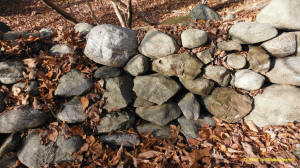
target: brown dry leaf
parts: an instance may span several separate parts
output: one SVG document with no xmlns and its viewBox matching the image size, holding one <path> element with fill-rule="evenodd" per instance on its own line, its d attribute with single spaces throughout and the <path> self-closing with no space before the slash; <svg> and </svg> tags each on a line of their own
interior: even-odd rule
<svg viewBox="0 0 300 168">
<path fill-rule="evenodd" d="M 142 159 L 150 159 L 154 157 L 156 157 L 162 154 L 161 152 L 156 151 L 152 150 L 150 150 L 139 154 L 138 157 Z"/>
<path fill-rule="evenodd" d="M 82 109 L 83 111 L 87 108 L 89 104 L 89 100 L 84 96 L 81 97 Z"/>
<path fill-rule="evenodd" d="M 48 132 L 48 139 L 52 141 L 52 142 L 56 142 L 58 135 L 58 131 L 56 129 L 51 129 L 49 134 Z"/>
<path fill-rule="evenodd" d="M 86 139 L 86 137 L 85 133 L 82 128 L 76 125 L 72 127 L 71 130 L 72 135 L 76 135 L 80 136 L 84 139 Z"/>
<path fill-rule="evenodd" d="M 37 63 L 37 59 L 35 58 L 28 58 L 23 60 L 24 64 L 28 66 L 30 68 L 36 68 Z"/>
<path fill-rule="evenodd" d="M 120 162 L 123 150 L 123 145 L 122 143 L 118 151 L 116 156 L 114 156 L 114 157 L 111 161 L 111 166 L 115 166 Z"/>
<path fill-rule="evenodd" d="M 34 109 L 39 110 L 43 109 L 42 108 L 42 106 L 36 97 L 32 98 L 34 99 L 32 104 Z"/>
<path fill-rule="evenodd" d="M 258 132 L 258 130 L 256 126 L 252 120 L 249 120 L 245 121 L 245 122 L 249 128 L 251 130 L 255 132 Z"/>
</svg>

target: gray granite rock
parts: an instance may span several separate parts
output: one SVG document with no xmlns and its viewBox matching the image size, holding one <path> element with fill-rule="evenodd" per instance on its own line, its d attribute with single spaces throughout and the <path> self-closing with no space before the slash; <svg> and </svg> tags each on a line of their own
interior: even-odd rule
<svg viewBox="0 0 300 168">
<path fill-rule="evenodd" d="M 132 148 L 140 143 L 140 140 L 138 136 L 133 134 L 120 134 L 116 135 L 104 135 L 100 137 L 100 142 L 108 143 L 108 144 L 120 146 L 122 143 L 124 147 L 132 147 Z"/>
<path fill-rule="evenodd" d="M 300 10 L 299 12 L 300 5 L 300 1 L 296 0 L 284 0 L 286 1 L 278 0 L 273 0 L 264 8 L 263 8 L 256 18 L 256 21 L 260 23 L 266 23 L 280 29 L 285 29 L 300 30 Z"/>
<path fill-rule="evenodd" d="M 74 26 L 75 32 L 76 32 L 80 34 L 80 35 L 84 35 L 88 34 L 93 27 L 93 26 L 87 23 L 78 23 Z"/>
<path fill-rule="evenodd" d="M 227 55 L 227 60 L 226 60 L 228 65 L 234 69 L 241 69 L 245 67 L 247 62 L 246 59 L 243 55 L 237 54 L 231 54 Z"/>
<path fill-rule="evenodd" d="M 133 76 L 143 75 L 144 74 L 150 70 L 150 64 L 149 59 L 141 54 L 139 54 L 130 59 L 124 68 L 124 70 L 131 74 Z"/>
<path fill-rule="evenodd" d="M 203 51 L 196 54 L 197 57 L 205 64 L 207 64 L 213 61 L 214 60 L 213 57 L 213 49 L 209 48 L 210 49 L 207 49 Z"/>
<path fill-rule="evenodd" d="M 205 75 L 206 75 L 208 79 L 214 80 L 216 82 L 220 85 L 223 86 L 227 86 L 229 84 L 231 76 L 231 74 L 229 70 L 222 66 L 220 66 L 208 65 L 205 69 Z"/>
<path fill-rule="evenodd" d="M 196 6 L 191 10 L 190 15 L 193 19 L 197 19 L 212 20 L 219 20 L 220 18 L 219 14 L 207 6 L 203 4 L 201 4 Z"/>
<path fill-rule="evenodd" d="M 264 24 L 252 22 L 239 22 L 231 27 L 229 31 L 229 33 L 233 40 L 241 44 L 252 44 L 261 42 L 266 41 L 276 36 L 278 32 L 277 31 L 275 28 L 267 24 Z"/>
<path fill-rule="evenodd" d="M 72 96 L 76 96 L 80 95 L 90 88 L 92 85 L 92 81 L 89 81 L 91 80 L 85 78 L 84 74 L 83 74 L 77 70 L 73 69 L 72 70 L 64 75 L 59 79 L 59 83 L 56 89 L 54 94 L 58 96 L 64 96 L 68 97 Z"/>
<path fill-rule="evenodd" d="M 282 85 L 275 84 L 265 88 L 263 93 L 259 94 L 254 97 L 254 108 L 252 112 L 244 119 L 247 120 L 252 120 L 257 126 L 262 127 L 269 125 L 284 125 L 288 123 L 286 122 L 300 121 L 300 117 L 299 113 L 300 103 L 299 101 L 294 101 L 300 99 L 300 89 L 294 86 Z"/>
<path fill-rule="evenodd" d="M 144 134 L 148 133 L 148 130 L 152 134 L 157 137 L 164 138 L 168 137 L 170 130 L 169 126 L 161 126 L 150 123 L 148 123 L 141 125 L 137 126 L 137 131 L 140 133 L 144 133 Z"/>
<path fill-rule="evenodd" d="M 184 54 L 176 54 L 167 56 L 154 60 L 152 64 L 152 70 L 166 76 L 177 76 L 181 78 L 189 79 L 193 79 L 198 75 L 201 73 L 201 69 L 203 65 L 201 61 L 187 53 L 182 53 Z"/>
<path fill-rule="evenodd" d="M 40 37 L 41 39 L 46 38 L 47 39 L 48 38 L 52 38 L 54 34 L 54 30 L 51 28 L 43 28 L 38 32 L 40 33 Z"/>
<path fill-rule="evenodd" d="M 160 32 L 156 30 L 151 30 L 147 32 L 141 43 L 139 47 L 139 52 L 145 56 L 154 59 L 166 56 L 172 54 L 174 54 L 178 49 L 178 45 L 177 45 L 175 40 L 170 36 L 164 33 Z"/>
<path fill-rule="evenodd" d="M 259 89 L 263 86 L 265 79 L 266 78 L 262 75 L 251 70 L 245 69 L 241 70 L 240 70 L 235 73 L 234 85 L 235 87 L 251 91 L 251 90 L 255 90 Z"/>
<path fill-rule="evenodd" d="M 155 104 L 140 97 L 137 97 L 134 102 L 133 105 L 133 107 L 144 107 L 151 106 L 155 105 Z"/>
<path fill-rule="evenodd" d="M 12 152 L 16 150 L 19 144 L 20 144 L 21 138 L 19 133 L 13 133 L 11 134 L 10 134 L 0 146 L 0 158 L 4 157 L 4 155 L 10 152 Z"/>
<path fill-rule="evenodd" d="M 296 39 L 297 47 L 296 52 L 296 56 L 300 56 L 300 31 L 296 31 L 298 32 L 291 32 L 294 33 L 296 35 Z"/>
<path fill-rule="evenodd" d="M 270 67 L 270 58 L 269 56 L 263 48 L 255 46 L 249 46 L 249 51 L 247 57 L 247 58 L 249 65 L 249 69 L 250 69 L 256 72 L 259 72 L 264 74 L 269 71 Z"/>
<path fill-rule="evenodd" d="M 274 66 L 266 75 L 271 82 L 273 83 L 284 84 L 288 84 L 293 85 L 300 86 L 300 68 L 299 64 L 300 60 L 300 56 L 292 56 L 294 57 L 276 58 Z"/>
<path fill-rule="evenodd" d="M 0 62 L 0 82 L 4 84 L 13 84 L 23 79 L 22 70 L 23 72 L 23 64 L 21 62 L 15 61 L 3 61 L 5 62 Z"/>
<path fill-rule="evenodd" d="M 202 30 L 196 29 L 188 29 L 184 31 L 183 31 L 181 35 L 182 46 L 186 48 L 192 49 L 193 48 L 199 47 L 207 42 L 208 38 L 208 33 Z"/>
<path fill-rule="evenodd" d="M 33 128 L 41 125 L 46 122 L 48 118 L 48 114 L 44 111 L 36 110 L 31 107 L 24 107 L 19 109 L 15 109 L 1 113 L 0 116 L 0 133 L 10 133 L 19 131 L 24 130 L 29 128 Z"/>
<path fill-rule="evenodd" d="M 109 78 L 117 77 L 121 75 L 123 71 L 121 68 L 113 67 L 105 66 L 103 66 L 99 68 L 94 72 L 94 77 L 98 79 L 102 79 Z"/>
<path fill-rule="evenodd" d="M 264 42 L 261 46 L 267 50 L 272 55 L 276 57 L 285 57 L 294 54 L 296 51 L 297 46 L 296 41 L 296 35 L 293 33 L 284 33 L 279 36 L 271 40 Z"/>
<path fill-rule="evenodd" d="M 183 84 L 186 89 L 195 94 L 202 96 L 206 96 L 210 93 L 214 86 L 214 82 L 208 79 L 207 79 L 200 77 L 193 80 L 191 80 L 183 79 L 179 78 L 181 83 Z"/>
<path fill-rule="evenodd" d="M 175 104 L 173 103 L 165 103 L 167 104 L 152 106 L 144 107 L 140 107 L 136 108 L 136 113 L 143 119 L 157 125 L 163 126 L 167 124 L 171 121 L 174 120 L 180 116 L 181 112 L 180 108 Z"/>
<path fill-rule="evenodd" d="M 97 126 L 97 133 L 106 133 L 117 130 L 122 129 L 124 130 L 129 128 L 133 126 L 135 119 L 134 115 L 130 114 L 126 112 L 115 112 L 113 113 L 109 113 L 105 116 L 101 118 L 100 122 Z"/>
<path fill-rule="evenodd" d="M 154 103 L 158 104 L 162 104 L 168 100 L 178 92 L 181 88 L 181 86 L 174 80 L 170 78 L 163 76 L 159 74 L 150 74 L 152 75 L 137 76 L 134 80 L 134 85 L 133 89 L 137 96 Z"/>
<path fill-rule="evenodd" d="M 180 130 L 183 135 L 187 138 L 185 139 L 197 138 L 198 136 L 198 128 L 194 121 L 192 120 L 186 119 L 185 117 L 181 117 L 177 119 L 180 126 Z"/>
<path fill-rule="evenodd" d="M 208 111 L 215 116 L 220 119 L 229 123 L 234 123 L 238 122 L 249 113 L 252 109 L 252 100 L 249 96 L 241 94 L 237 92 L 233 89 L 225 87 L 220 87 L 222 88 L 215 88 L 211 95 L 204 99 L 204 103 Z"/>
<path fill-rule="evenodd" d="M 132 90 L 133 86 L 133 82 L 131 77 L 128 75 L 123 75 L 123 76 L 105 79 L 105 91 L 103 95 L 103 96 L 106 100 L 106 104 L 104 106 L 105 109 L 110 111 L 111 110 L 121 109 L 127 107 L 134 99 L 134 93 Z"/>
<path fill-rule="evenodd" d="M 95 62 L 101 64 L 109 66 L 118 67 L 123 67 L 128 60 L 134 55 L 136 54 L 138 45 L 136 34 L 134 31 L 114 25 L 106 24 L 101 24 L 103 25 L 96 26 L 89 32 L 86 46 L 84 50 L 84 54 L 89 58 Z"/>
<path fill-rule="evenodd" d="M 178 105 L 185 117 L 190 120 L 197 120 L 199 118 L 200 114 L 200 104 L 197 100 L 195 96 L 191 93 L 187 93 L 179 102 Z"/>
<path fill-rule="evenodd" d="M 67 123 L 75 123 L 82 122 L 87 119 L 87 115 L 83 110 L 83 106 L 81 102 L 80 97 L 74 97 L 68 102 L 63 105 L 63 107 L 62 111 L 57 114 L 57 118 Z"/>
<path fill-rule="evenodd" d="M 49 52 L 50 52 L 51 55 L 56 55 L 57 57 L 61 57 L 65 54 L 72 54 L 75 52 L 72 49 L 65 44 L 57 44 L 51 47 Z"/>
<path fill-rule="evenodd" d="M 218 49 L 226 51 L 241 51 L 242 49 L 241 43 L 240 45 L 238 42 L 230 40 L 231 41 L 226 41 L 218 42 L 217 45 Z"/>
</svg>

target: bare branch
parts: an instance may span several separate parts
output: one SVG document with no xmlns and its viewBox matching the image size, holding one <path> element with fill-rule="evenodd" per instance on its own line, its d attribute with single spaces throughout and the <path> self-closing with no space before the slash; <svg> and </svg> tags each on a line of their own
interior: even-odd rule
<svg viewBox="0 0 300 168">
<path fill-rule="evenodd" d="M 127 27 L 130 28 L 132 27 L 132 0 L 128 0 L 127 7 Z"/>
<path fill-rule="evenodd" d="M 94 20 L 95 20 L 98 25 L 99 25 L 99 23 L 95 14 L 89 1 L 87 0 L 86 1 L 86 2 L 89 8 Z"/>
<path fill-rule="evenodd" d="M 123 16 L 121 14 L 118 7 L 113 0 L 111 2 L 115 12 L 119 20 L 122 27 L 126 27 Z"/>
<path fill-rule="evenodd" d="M 117 5 L 123 12 L 127 12 L 127 8 L 126 4 L 125 4 L 119 0 L 110 0 L 116 4 L 114 5 Z"/>
<path fill-rule="evenodd" d="M 55 11 L 61 15 L 66 19 L 72 22 L 73 24 L 77 24 L 78 22 L 77 20 L 68 13 L 63 10 L 50 1 L 48 0 L 42 0 L 43 2 L 51 8 L 55 10 Z"/>
</svg>

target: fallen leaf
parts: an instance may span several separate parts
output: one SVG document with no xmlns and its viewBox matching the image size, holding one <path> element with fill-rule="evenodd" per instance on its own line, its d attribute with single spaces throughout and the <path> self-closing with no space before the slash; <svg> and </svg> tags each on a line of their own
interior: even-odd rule
<svg viewBox="0 0 300 168">
<path fill-rule="evenodd" d="M 149 159 L 154 157 L 158 157 L 157 156 L 162 154 L 162 153 L 157 151 L 151 150 L 144 152 L 139 154 L 138 157 L 142 159 Z"/>
<path fill-rule="evenodd" d="M 89 100 L 84 96 L 81 97 L 82 109 L 83 111 L 87 108 L 89 104 Z"/>
</svg>

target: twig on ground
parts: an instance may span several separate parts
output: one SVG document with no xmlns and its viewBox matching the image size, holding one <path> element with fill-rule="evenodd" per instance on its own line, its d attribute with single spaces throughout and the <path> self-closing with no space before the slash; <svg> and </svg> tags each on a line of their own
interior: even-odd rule
<svg viewBox="0 0 300 168">
<path fill-rule="evenodd" d="M 126 27 L 126 24 L 125 24 L 123 16 L 122 16 L 118 7 L 114 1 L 114 0 L 111 1 L 111 2 L 114 10 L 117 16 L 122 27 Z"/>
<path fill-rule="evenodd" d="M 128 0 L 127 7 L 127 27 L 130 28 L 132 27 L 132 0 Z"/>
</svg>

